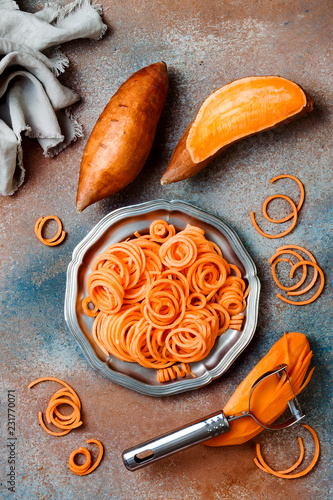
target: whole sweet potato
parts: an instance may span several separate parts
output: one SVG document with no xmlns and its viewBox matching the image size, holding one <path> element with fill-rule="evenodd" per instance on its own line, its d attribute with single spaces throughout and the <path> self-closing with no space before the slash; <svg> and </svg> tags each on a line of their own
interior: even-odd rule
<svg viewBox="0 0 333 500">
<path fill-rule="evenodd" d="M 215 157 L 232 144 L 244 138 L 294 120 L 313 109 L 313 103 L 298 84 L 284 78 L 276 76 L 259 76 L 240 79 L 222 87 L 209 96 L 202 104 L 194 120 L 187 128 L 175 149 L 166 171 L 161 180 L 161 184 L 168 184 L 186 179 L 194 175 L 211 162 Z"/>
<path fill-rule="evenodd" d="M 141 69 L 130 77 L 119 89 L 107 105 L 98 120 L 89 138 L 83 154 L 80 171 L 76 205 L 78 211 L 80 212 L 88 206 L 117 192 L 132 182 L 139 173 L 146 161 L 152 146 L 157 126 L 166 98 L 168 87 L 168 77 L 166 64 L 162 61 Z"/>
</svg>

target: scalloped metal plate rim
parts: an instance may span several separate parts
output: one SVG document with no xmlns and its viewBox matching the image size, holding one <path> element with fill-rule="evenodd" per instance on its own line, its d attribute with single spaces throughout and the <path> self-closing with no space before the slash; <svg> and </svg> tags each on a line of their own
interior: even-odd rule
<svg viewBox="0 0 333 500">
<path fill-rule="evenodd" d="M 113 211 L 100 220 L 74 249 L 72 255 L 72 259 L 68 266 L 64 310 L 65 319 L 71 333 L 80 346 L 87 361 L 93 368 L 109 380 L 122 386 L 143 394 L 157 397 L 180 393 L 205 386 L 228 370 L 233 362 L 247 346 L 253 337 L 257 323 L 260 288 L 260 282 L 257 276 L 255 264 L 237 235 L 225 221 L 194 206 L 189 203 L 179 200 L 170 200 L 159 199 L 119 208 Z M 251 318 L 250 324 L 247 323 L 242 336 L 218 365 L 197 378 L 185 379 L 179 379 L 173 383 L 156 385 L 150 385 L 113 370 L 106 363 L 99 359 L 78 323 L 76 314 L 77 276 L 79 267 L 87 250 L 114 224 L 122 219 L 130 216 L 134 217 L 163 209 L 169 212 L 180 211 L 187 215 L 209 224 L 219 230 L 227 239 L 247 271 L 247 277 L 250 287 L 247 309 L 247 318 Z"/>
</svg>

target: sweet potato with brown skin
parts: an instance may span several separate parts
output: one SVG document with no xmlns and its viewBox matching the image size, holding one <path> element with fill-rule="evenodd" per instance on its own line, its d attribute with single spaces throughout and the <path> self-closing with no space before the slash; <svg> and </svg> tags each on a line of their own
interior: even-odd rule
<svg viewBox="0 0 333 500">
<path fill-rule="evenodd" d="M 271 129 L 296 119 L 313 109 L 313 102 L 298 85 L 293 82 L 277 76 L 263 76 L 259 77 L 248 77 L 233 82 L 219 89 L 208 97 L 201 106 L 194 120 L 188 127 L 176 147 L 166 171 L 161 180 L 161 184 L 168 184 L 189 178 L 206 166 L 227 147 L 243 138 Z"/>
<path fill-rule="evenodd" d="M 117 192 L 134 180 L 144 165 L 152 147 L 157 125 L 165 102 L 168 88 L 168 81 L 167 68 L 165 62 L 158 62 L 142 69 L 131 76 L 119 89 L 107 105 L 98 120 L 89 138 L 83 154 L 80 171 L 76 205 L 78 211 L 80 212 L 88 206 Z"/>
</svg>

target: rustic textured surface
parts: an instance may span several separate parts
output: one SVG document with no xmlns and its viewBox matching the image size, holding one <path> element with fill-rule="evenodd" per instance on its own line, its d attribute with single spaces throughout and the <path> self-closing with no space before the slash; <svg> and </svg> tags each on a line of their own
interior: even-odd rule
<svg viewBox="0 0 333 500">
<path fill-rule="evenodd" d="M 332 361 L 331 322 L 330 235 L 332 159 L 332 7 L 327 1 L 263 0 L 256 2 L 187 0 L 183 1 L 103 0 L 104 18 L 109 27 L 106 36 L 99 42 L 84 41 L 67 44 L 64 48 L 72 63 L 60 80 L 79 92 L 83 99 L 74 111 L 85 128 L 85 137 L 53 159 L 43 157 L 40 147 L 32 140 L 24 139 L 26 179 L 18 194 L 0 200 L 1 380 L 0 392 L 1 412 L 0 498 L 39 499 L 186 499 L 326 499 L 332 497 Z M 67 267 L 74 247 L 103 216 L 115 208 L 162 197 L 167 199 L 180 198 L 224 218 L 238 233 L 255 262 L 262 285 L 258 328 L 251 344 L 223 377 L 203 389 L 173 397 L 152 399 L 110 383 L 91 369 L 68 331 L 63 318 L 63 304 Z M 308 460 L 314 451 L 311 437 L 297 428 L 277 433 L 264 432 L 256 439 L 242 446 L 212 449 L 202 445 L 135 473 L 128 472 L 122 464 L 121 453 L 125 448 L 220 408 L 246 374 L 285 331 L 301 331 L 307 335 L 314 353 L 315 372 L 310 385 L 299 399 L 307 414 L 306 421 L 317 430 L 321 444 L 321 458 L 315 470 L 308 476 L 292 482 L 266 475 L 254 466 L 255 440 L 262 443 L 265 454 L 278 469 L 288 466 L 298 455 L 297 434 L 304 434 Z M 316 108 L 308 117 L 277 130 L 250 138 L 233 146 L 205 170 L 190 180 L 163 188 L 159 182 L 175 145 L 203 99 L 218 87 L 234 79 L 255 74 L 277 74 L 296 81 L 314 98 Z M 75 212 L 75 199 L 80 161 L 87 138 L 103 108 L 122 82 L 138 69 L 158 60 L 167 61 L 170 77 L 170 90 L 151 155 L 138 179 L 118 194 L 89 208 L 81 216 Z M 312 251 L 327 277 L 327 284 L 319 300 L 303 308 L 285 305 L 277 299 L 268 259 L 278 245 L 297 242 Z M 254 231 L 249 218 L 250 209 L 259 212 L 263 198 L 278 191 L 295 196 L 294 184 L 289 180 L 269 187 L 269 179 L 282 173 L 296 174 L 305 184 L 306 198 L 296 229 L 283 240 L 265 240 Z M 54 388 L 51 384 L 40 385 L 29 391 L 26 384 L 34 378 L 47 375 L 59 376 L 74 386 L 82 399 L 84 426 L 62 438 L 53 438 L 38 428 L 37 413 L 44 407 Z M 105 446 L 105 456 L 101 465 L 90 477 L 76 477 L 69 472 L 67 462 L 70 452 L 90 438 L 101 439 Z M 7 392 L 11 388 L 16 390 L 17 458 L 16 494 L 11 494 L 6 488 L 7 461 L 6 430 Z M 69 236 L 59 248 L 45 248 L 35 237 L 33 227 L 37 217 L 56 213 L 62 220 Z M 41 1 L 21 1 L 20 8 L 32 12 L 43 6 Z"/>
</svg>

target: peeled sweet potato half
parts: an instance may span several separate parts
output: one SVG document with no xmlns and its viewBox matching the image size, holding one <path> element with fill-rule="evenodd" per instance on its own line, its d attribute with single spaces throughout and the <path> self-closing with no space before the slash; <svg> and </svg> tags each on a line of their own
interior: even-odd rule
<svg viewBox="0 0 333 500">
<path fill-rule="evenodd" d="M 142 69 L 131 76 L 119 89 L 109 102 L 100 116 L 89 138 L 83 154 L 80 171 L 76 205 L 78 211 L 80 212 L 90 205 L 107 197 L 119 191 L 135 179 L 144 165 L 151 149 L 155 135 L 156 129 L 166 98 L 168 87 L 168 77 L 166 63 L 158 62 Z"/>
<path fill-rule="evenodd" d="M 258 420 L 267 425 L 272 424 L 286 410 L 289 400 L 294 399 L 293 390 L 296 396 L 305 388 L 311 378 L 314 368 L 306 375 L 312 356 L 308 340 L 304 334 L 295 332 L 286 333 L 275 343 L 270 350 L 258 363 L 238 387 L 223 409 L 226 416 L 237 415 L 248 410 L 250 393 L 254 382 L 265 373 L 275 368 L 281 364 L 286 364 L 288 375 L 293 388 L 284 374 L 280 379 L 276 376 L 271 376 L 261 382 L 256 389 L 251 400 L 251 410 Z M 261 432 L 265 429 L 251 418 L 247 417 L 232 421 L 230 425 L 231 430 L 206 442 L 208 446 L 220 446 L 242 444 Z"/>
<path fill-rule="evenodd" d="M 201 106 L 194 120 L 188 127 L 176 147 L 166 171 L 161 180 L 161 184 L 168 184 L 189 178 L 206 166 L 227 147 L 243 138 L 265 131 L 294 120 L 313 109 L 313 102 L 297 84 L 284 78 L 276 76 L 259 76 L 240 79 L 220 88 L 208 97 Z"/>
</svg>

